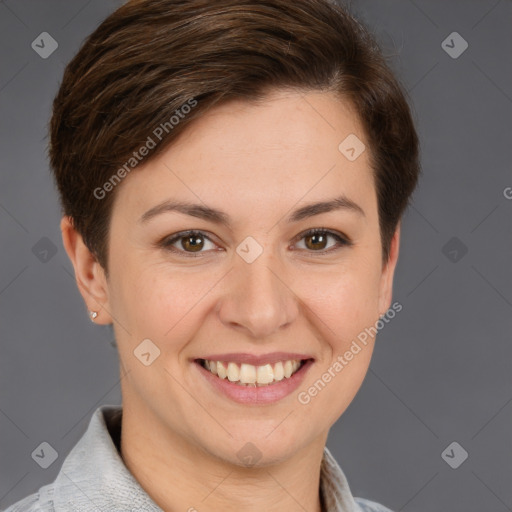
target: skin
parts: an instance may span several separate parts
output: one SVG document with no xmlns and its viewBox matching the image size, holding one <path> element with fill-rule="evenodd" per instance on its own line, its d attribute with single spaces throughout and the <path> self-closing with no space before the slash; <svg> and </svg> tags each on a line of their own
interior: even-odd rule
<svg viewBox="0 0 512 512">
<path fill-rule="evenodd" d="M 156 503 L 164 510 L 257 511 L 320 511 L 319 491 L 320 465 L 329 429 L 346 409 L 361 386 L 371 360 L 374 338 L 306 405 L 298 403 L 297 392 L 307 390 L 347 349 L 360 332 L 373 325 L 391 305 L 393 275 L 398 257 L 400 225 L 395 232 L 387 265 L 382 264 L 376 193 L 366 150 L 354 161 L 349 161 L 337 147 L 352 132 L 366 144 L 363 130 L 354 111 L 332 93 L 276 91 L 261 105 L 234 101 L 211 110 L 180 136 L 163 154 L 132 171 L 117 188 L 109 237 L 109 279 L 65 216 L 61 223 L 64 246 L 73 264 L 78 286 L 89 309 L 98 311 L 97 324 L 113 323 L 119 350 L 123 404 L 121 452 L 125 464 Z M 217 393 L 199 374 L 191 358 L 222 352 L 266 353 L 276 351 L 302 352 L 316 359 L 299 389 L 276 403 L 263 405 L 241 405 Z M 232 218 L 232 228 L 176 212 L 166 212 L 140 224 L 141 214 L 168 198 L 203 204 L 222 210 Z M 364 210 L 364 216 L 348 210 L 335 210 L 291 223 L 285 221 L 291 211 L 306 204 L 330 199 L 344 194 Z M 210 237 L 199 240 L 204 244 L 200 257 L 186 257 L 194 250 L 178 241 L 173 245 L 181 254 L 156 246 L 160 239 L 188 229 L 200 230 Z M 330 235 L 324 243 L 299 236 L 310 228 L 326 228 L 347 236 L 354 244 L 340 247 Z M 236 253 L 236 247 L 249 235 L 263 247 L 263 253 L 250 265 Z M 134 349 L 147 337 L 162 351 L 150 366 L 143 365 L 133 354 Z M 262 453 L 257 465 L 247 468 L 236 454 L 249 441 Z"/>
</svg>

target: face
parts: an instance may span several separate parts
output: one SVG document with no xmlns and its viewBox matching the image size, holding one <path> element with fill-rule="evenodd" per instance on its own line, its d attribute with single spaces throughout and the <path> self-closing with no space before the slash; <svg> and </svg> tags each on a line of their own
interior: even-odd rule
<svg viewBox="0 0 512 512">
<path fill-rule="evenodd" d="M 375 187 L 366 149 L 355 159 L 348 159 L 338 146 L 350 133 L 366 144 L 363 130 L 350 106 L 330 93 L 318 92 L 305 94 L 278 92 L 259 105 L 236 101 L 213 109 L 180 137 L 164 154 L 132 171 L 117 188 L 109 237 L 109 277 L 94 294 L 101 304 L 100 323 L 114 323 L 121 364 L 127 373 L 122 382 L 124 407 L 210 455 L 234 464 L 242 464 L 239 450 L 249 441 L 257 448 L 262 463 L 283 460 L 321 438 L 353 400 L 369 366 L 374 340 L 370 337 L 354 346 L 354 341 L 390 307 L 393 272 L 398 252 L 398 229 L 393 242 L 389 263 L 383 267 Z M 231 361 L 231 378 L 237 381 L 243 368 L 244 380 L 282 378 L 266 386 L 243 386 L 219 377 L 219 364 L 214 364 L 215 375 L 200 365 L 199 359 Z M 294 365 L 285 360 L 306 360 L 290 378 L 280 374 Z M 170 202 L 198 205 L 188 211 L 172 209 Z M 315 203 L 330 203 L 330 207 L 304 208 Z"/>
</svg>

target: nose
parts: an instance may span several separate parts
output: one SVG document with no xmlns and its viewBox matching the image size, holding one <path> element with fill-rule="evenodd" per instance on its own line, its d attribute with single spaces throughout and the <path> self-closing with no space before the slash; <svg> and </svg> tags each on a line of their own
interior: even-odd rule
<svg viewBox="0 0 512 512">
<path fill-rule="evenodd" d="M 291 323 L 297 316 L 299 310 L 296 297 L 292 290 L 282 266 L 266 250 L 253 263 L 248 263 L 236 255 L 234 262 L 234 268 L 227 274 L 224 292 L 218 307 L 218 315 L 223 324 L 257 339 L 268 337 Z"/>
</svg>

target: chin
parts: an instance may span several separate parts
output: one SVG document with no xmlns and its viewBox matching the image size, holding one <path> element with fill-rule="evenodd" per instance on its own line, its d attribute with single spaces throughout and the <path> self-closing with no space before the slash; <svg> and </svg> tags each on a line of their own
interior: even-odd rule
<svg viewBox="0 0 512 512">
<path fill-rule="evenodd" d="M 297 433 L 297 437 L 288 431 L 280 433 L 278 423 L 273 421 L 263 433 L 261 429 L 250 428 L 245 431 L 240 426 L 236 433 L 228 429 L 228 431 L 233 432 L 233 437 L 228 437 L 224 443 L 209 447 L 207 451 L 216 457 L 223 460 L 229 464 L 236 465 L 240 467 L 262 467 L 278 464 L 291 458 L 302 446 L 305 440 L 303 433 Z M 231 428 L 235 429 L 234 424 Z"/>
</svg>

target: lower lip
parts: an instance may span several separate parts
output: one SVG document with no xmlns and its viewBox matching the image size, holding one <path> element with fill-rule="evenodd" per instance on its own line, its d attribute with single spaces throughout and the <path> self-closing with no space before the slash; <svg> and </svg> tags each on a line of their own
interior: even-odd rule
<svg viewBox="0 0 512 512">
<path fill-rule="evenodd" d="M 201 374 L 216 390 L 236 402 L 246 404 L 266 404 L 276 402 L 292 393 L 300 385 L 309 369 L 314 361 L 308 360 L 289 378 L 284 377 L 282 380 L 266 386 L 255 387 L 249 386 L 244 386 L 231 382 L 227 378 L 222 379 L 213 374 L 202 366 L 200 362 L 194 360 L 194 365 L 199 369 Z"/>
</svg>

